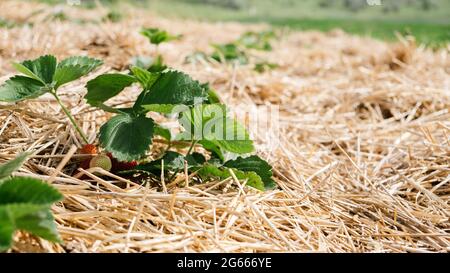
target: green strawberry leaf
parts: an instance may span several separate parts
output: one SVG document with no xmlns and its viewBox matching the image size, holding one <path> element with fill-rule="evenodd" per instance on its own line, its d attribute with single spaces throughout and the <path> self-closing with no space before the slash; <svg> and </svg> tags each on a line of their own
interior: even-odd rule
<svg viewBox="0 0 450 273">
<path fill-rule="evenodd" d="M 99 66 L 103 63 L 102 61 L 82 56 L 77 57 L 71 57 L 64 60 L 58 64 L 54 77 L 55 85 L 55 90 L 62 85 L 67 83 L 78 79 L 81 77 L 86 75 Z"/>
<path fill-rule="evenodd" d="M 100 137 L 99 135 L 100 144 L 118 160 L 128 162 L 139 159 L 147 152 L 152 141 L 154 126 L 153 120 L 144 116 L 133 116 L 126 114 L 120 114 L 113 117 L 100 128 Z"/>
<path fill-rule="evenodd" d="M 11 247 L 13 234 L 15 230 L 13 219 L 9 215 L 8 211 L 0 208 L 0 252 L 5 251 Z"/>
<path fill-rule="evenodd" d="M 218 138 L 215 136 L 215 132 L 212 132 L 211 135 L 206 135 L 205 138 L 211 141 L 217 145 L 222 149 L 229 152 L 239 154 L 243 154 L 250 153 L 254 151 L 253 141 L 250 139 L 246 129 L 235 120 L 226 117 L 225 121 L 225 127 L 221 128 L 219 127 L 224 124 L 221 122 L 219 122 L 216 128 L 219 132 L 223 131 L 224 133 L 223 138 Z"/>
<path fill-rule="evenodd" d="M 202 141 L 201 144 L 206 145 L 211 150 L 215 152 L 219 157 L 223 159 L 223 151 L 226 151 L 238 154 L 246 154 L 254 151 L 253 141 L 249 139 L 248 131 L 235 120 L 227 117 L 227 110 L 225 105 L 219 104 L 210 104 L 208 105 L 198 105 L 191 108 L 190 112 L 186 111 L 182 113 L 182 118 L 180 121 L 182 126 L 187 130 L 180 135 L 180 140 L 189 140 L 190 138 L 194 138 L 194 140 Z"/>
<path fill-rule="evenodd" d="M 54 218 L 50 210 L 51 209 L 45 209 L 24 216 L 16 219 L 15 220 L 16 229 L 24 230 L 29 232 L 34 235 L 53 242 L 62 242 L 58 234 Z"/>
<path fill-rule="evenodd" d="M 44 204 L 43 204 L 21 203 L 13 203 L 9 204 L 6 204 L 0 205 L 0 210 L 2 210 L 7 211 L 9 215 L 14 217 L 14 219 L 23 217 L 37 212 L 43 210 L 47 209 L 52 205 Z"/>
<path fill-rule="evenodd" d="M 168 129 L 160 125 L 158 125 L 156 124 L 154 128 L 154 135 L 158 135 L 169 141 L 171 141 L 172 136 L 171 135 L 171 131 Z"/>
<path fill-rule="evenodd" d="M 144 89 L 150 89 L 152 86 L 160 76 L 160 74 L 158 73 L 152 73 L 139 67 L 132 67 L 131 70 L 133 74 L 139 82 Z"/>
<path fill-rule="evenodd" d="M 160 76 L 152 85 L 148 92 L 144 92 L 136 102 L 135 107 L 139 107 L 143 105 L 154 104 L 170 104 L 193 105 L 195 103 L 199 103 L 207 99 L 207 95 L 204 89 L 199 83 L 186 74 L 176 71 L 162 72 Z"/>
<path fill-rule="evenodd" d="M 248 57 L 246 53 L 241 49 L 240 49 L 238 45 L 234 43 L 230 43 L 228 44 L 218 45 L 214 45 L 212 46 L 216 49 L 215 50 L 211 56 L 211 58 L 212 58 L 219 62 L 223 62 L 236 61 L 241 64 L 247 64 L 248 62 Z"/>
<path fill-rule="evenodd" d="M 165 114 L 171 114 L 176 106 L 177 105 L 169 104 L 150 104 L 146 105 L 142 105 L 142 108 L 149 112 L 155 112 Z"/>
<path fill-rule="evenodd" d="M 13 67 L 19 72 L 37 81 L 39 81 L 43 85 L 47 84 L 42 80 L 33 72 L 22 64 L 20 63 L 13 63 Z"/>
<path fill-rule="evenodd" d="M 86 72 L 84 73 L 86 74 L 92 71 L 98 67 L 103 64 L 103 61 L 85 56 L 73 56 L 63 60 L 58 64 L 57 68 L 59 68 L 69 66 L 75 66 L 77 65 L 84 68 Z"/>
<path fill-rule="evenodd" d="M 60 242 L 53 216 L 50 210 L 50 205 L 38 205 L 25 203 L 23 204 L 16 204 L 0 205 L 0 251 L 4 251 L 11 247 L 13 234 L 17 230 L 23 230 L 47 240 L 55 242 Z"/>
<path fill-rule="evenodd" d="M 12 173 L 20 168 L 26 160 L 29 155 L 28 153 L 23 153 L 19 155 L 14 159 L 9 161 L 1 165 L 0 166 L 0 180 L 10 176 Z"/>
<path fill-rule="evenodd" d="M 19 68 L 19 71 L 33 78 L 36 77 L 42 81 L 43 83 L 50 84 L 52 83 L 56 68 L 57 64 L 57 59 L 53 56 L 49 55 L 45 55 L 38 58 L 34 60 L 26 60 L 20 64 L 28 70 L 20 69 L 20 66 L 16 65 L 16 69 Z M 30 71 L 34 76 L 29 75 Z"/>
<path fill-rule="evenodd" d="M 227 161 L 224 165 L 225 167 L 237 169 L 241 171 L 248 172 L 254 172 L 259 175 L 264 183 L 265 189 L 272 189 L 276 187 L 276 183 L 272 178 L 272 168 L 266 161 L 255 155 L 246 158 L 240 157 L 234 160 Z"/>
<path fill-rule="evenodd" d="M 122 90 L 131 85 L 136 81 L 135 77 L 129 75 L 121 74 L 105 74 L 99 76 L 92 80 L 88 82 L 86 86 L 88 91 L 85 98 L 90 105 L 96 106 L 119 94 Z"/>
<path fill-rule="evenodd" d="M 55 202 L 60 201 L 63 197 L 55 188 L 46 183 L 39 180 L 33 178 L 23 177 L 14 177 L 8 179 L 4 181 L 0 184 L 0 205 L 4 205 L 14 203 L 24 203 L 40 205 L 49 205 Z"/>
<path fill-rule="evenodd" d="M 44 84 L 37 80 L 28 77 L 22 76 L 14 76 L 5 82 L 4 84 L 0 86 L 0 101 L 11 102 L 16 102 L 28 99 L 36 98 L 49 91 L 50 89 L 44 86 Z"/>
<path fill-rule="evenodd" d="M 50 206 L 55 202 L 59 201 L 64 197 L 54 188 L 45 182 L 33 178 L 19 177 L 13 177 L 2 181 L 0 184 L 0 252 L 10 248 L 15 230 L 24 230 L 48 240 L 56 242 L 60 241 L 56 228 L 53 217 L 50 211 Z M 24 160 L 23 155 L 13 160 L 16 169 L 19 162 Z"/>
<path fill-rule="evenodd" d="M 232 176 L 230 170 L 230 169 L 217 166 L 210 164 L 206 164 L 198 171 L 198 175 L 203 179 L 216 178 L 224 179 L 228 178 Z M 265 187 L 263 182 L 258 174 L 252 171 L 247 172 L 232 168 L 233 172 L 238 180 L 247 180 L 246 185 L 255 188 L 259 190 L 264 191 Z"/>
<path fill-rule="evenodd" d="M 213 156 L 218 158 L 223 162 L 225 158 L 224 153 L 224 151 L 215 143 L 211 141 L 207 140 L 201 140 L 197 143 L 200 144 L 206 150 L 212 153 Z"/>
</svg>

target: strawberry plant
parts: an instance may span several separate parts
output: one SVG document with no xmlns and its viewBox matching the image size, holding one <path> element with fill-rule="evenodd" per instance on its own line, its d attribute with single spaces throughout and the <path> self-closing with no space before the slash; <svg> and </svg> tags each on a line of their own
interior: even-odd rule
<svg viewBox="0 0 450 273">
<path fill-rule="evenodd" d="M 256 32 L 250 31 L 245 33 L 238 39 L 238 43 L 248 48 L 267 51 L 271 51 L 272 49 L 271 40 L 275 39 L 276 38 L 276 34 L 272 31 L 266 31 Z"/>
<path fill-rule="evenodd" d="M 233 172 L 236 178 L 248 180 L 246 184 L 261 190 L 275 187 L 270 165 L 259 157 L 249 155 L 254 151 L 254 147 L 245 128 L 232 118 L 227 107 L 223 104 L 217 93 L 206 84 L 202 84 L 182 72 L 169 69 L 161 65 L 159 69 L 144 69 L 134 65 L 129 74 L 115 73 L 103 74 L 88 82 L 86 86 L 88 91 L 85 97 L 87 103 L 115 115 L 100 127 L 99 141 L 106 153 L 99 153 L 96 146 L 89 144 L 80 149 L 82 154 L 93 155 L 81 163 L 83 168 L 100 167 L 108 171 L 128 171 L 154 174 L 163 170 L 170 173 L 172 178 L 186 166 L 189 172 L 194 172 L 203 180 L 214 178 L 229 178 Z M 57 93 L 58 88 L 87 74 L 99 66 L 103 62 L 86 57 L 72 57 L 64 60 L 58 64 L 55 57 L 49 55 L 14 65 L 16 69 L 24 75 L 16 75 L 5 82 L 0 88 L 0 101 L 17 102 L 38 97 L 46 93 L 52 94 L 84 141 L 88 143 L 87 138 L 76 123 L 70 112 L 62 103 Z M 106 101 L 121 93 L 125 88 L 137 84 L 142 90 L 131 107 L 121 108 L 109 106 Z M 149 111 L 168 116 L 177 117 L 182 129 L 179 134 L 172 135 L 171 131 L 158 124 L 148 116 Z M 167 144 L 166 152 L 160 155 L 158 159 L 146 163 L 148 153 L 152 146 L 154 136 L 159 136 L 166 140 Z M 167 33 L 149 32 L 149 39 L 156 44 L 172 39 Z M 177 143 L 178 148 L 189 148 L 183 154 L 171 151 L 172 143 Z M 207 152 L 206 157 L 195 152 L 196 148 L 202 146 Z"/>
<path fill-rule="evenodd" d="M 38 97 L 46 93 L 52 94 L 76 130 L 86 143 L 88 143 L 87 137 L 77 124 L 71 113 L 62 102 L 56 91 L 63 85 L 78 79 L 86 75 L 102 64 L 102 61 L 86 57 L 70 57 L 58 63 L 56 57 L 49 55 L 45 55 L 33 60 L 27 60 L 21 63 L 14 63 L 13 65 L 17 71 L 24 75 L 15 75 L 5 82 L 0 88 L 0 101 L 9 102 L 17 102 Z"/>
<path fill-rule="evenodd" d="M 0 165 L 0 251 L 5 251 L 11 247 L 13 235 L 16 230 L 24 230 L 34 235 L 53 242 L 60 242 L 59 236 L 56 230 L 56 226 L 50 208 L 53 203 L 60 201 L 63 197 L 56 189 L 43 181 L 37 179 L 24 177 L 14 177 L 10 175 L 19 168 L 27 158 L 27 154 L 21 154 L 16 158 L 4 164 Z"/>
<path fill-rule="evenodd" d="M 235 61 L 239 63 L 240 64 L 247 64 L 248 62 L 248 56 L 243 47 L 237 43 L 230 43 L 226 44 L 216 44 L 212 45 L 215 50 L 210 57 L 219 62 L 224 62 Z"/>
<path fill-rule="evenodd" d="M 149 42 L 155 46 L 155 57 L 153 58 L 144 57 L 140 56 L 133 58 L 132 62 L 134 66 L 138 66 L 139 67 L 147 70 L 151 72 L 159 72 L 164 70 L 168 67 L 164 63 L 163 57 L 159 53 L 159 45 L 164 42 L 168 42 L 174 40 L 180 39 L 182 35 L 173 35 L 168 33 L 167 31 L 156 28 L 143 28 L 140 33 L 144 36 L 148 38 Z"/>
<path fill-rule="evenodd" d="M 276 34 L 272 31 L 264 31 L 260 32 L 247 32 L 240 36 L 236 41 L 224 44 L 213 44 L 212 46 L 214 50 L 210 57 L 219 62 L 235 62 L 242 65 L 248 64 L 251 57 L 251 49 L 263 51 L 271 51 L 272 49 L 271 41 L 276 38 Z M 255 66 L 255 70 L 261 73 L 267 70 L 276 68 L 276 64 L 270 64 L 262 60 L 259 64 Z M 200 52 L 196 52 L 186 59 L 192 62 L 200 58 L 205 59 L 205 54 Z"/>
<path fill-rule="evenodd" d="M 173 35 L 168 33 L 167 31 L 156 28 L 144 28 L 141 30 L 141 34 L 148 38 L 151 43 L 157 46 L 162 43 L 165 42 L 178 39 L 182 36 L 178 35 Z"/>
<path fill-rule="evenodd" d="M 132 172 L 141 172 L 158 176 L 162 170 L 172 173 L 168 177 L 173 177 L 186 166 L 189 172 L 195 172 L 204 180 L 212 178 L 229 178 L 233 171 L 238 179 L 246 179 L 248 185 L 261 190 L 276 187 L 272 177 L 271 166 L 256 155 L 248 157 L 254 150 L 253 143 L 244 127 L 231 117 L 226 106 L 220 103 L 220 99 L 216 92 L 211 89 L 208 84 L 201 84 L 186 74 L 178 71 L 168 69 L 161 72 L 151 72 L 138 67 L 132 67 L 129 74 L 114 73 L 101 75 L 87 83 L 87 93 L 85 97 L 88 104 L 102 109 L 115 115 L 100 127 L 99 143 L 114 159 L 123 163 L 131 162 Z M 133 84 L 139 84 L 141 91 L 132 107 L 125 108 L 116 108 L 107 105 L 107 101 Z M 176 116 L 183 130 L 178 135 L 172 135 L 170 131 L 158 124 L 148 116 L 149 112 L 172 116 Z M 159 159 L 149 162 L 145 162 L 155 135 L 159 135 L 167 140 L 168 146 L 165 153 L 159 155 Z M 176 142 L 179 146 L 188 148 L 183 154 L 169 150 L 172 142 Z M 209 161 L 202 155 L 195 152 L 195 148 L 201 146 L 208 152 Z M 138 164 L 132 161 L 138 161 L 143 164 Z"/>
<path fill-rule="evenodd" d="M 262 73 L 269 70 L 272 70 L 278 67 L 278 65 L 276 64 L 264 61 L 255 63 L 254 70 L 260 73 Z"/>
</svg>

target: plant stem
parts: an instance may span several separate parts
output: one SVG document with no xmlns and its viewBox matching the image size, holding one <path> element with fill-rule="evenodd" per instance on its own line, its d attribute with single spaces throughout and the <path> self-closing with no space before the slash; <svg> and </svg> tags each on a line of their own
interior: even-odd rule
<svg viewBox="0 0 450 273">
<path fill-rule="evenodd" d="M 189 148 L 188 153 L 187 151 L 187 155 L 191 155 L 190 154 L 192 151 L 194 147 L 198 141 L 199 140 L 192 140 L 191 145 Z"/>
<path fill-rule="evenodd" d="M 75 120 L 70 112 L 64 105 L 54 90 L 51 93 L 55 98 L 58 103 L 61 107 L 64 112 L 69 119 L 72 124 L 82 138 L 86 144 L 89 144 L 88 138 L 87 137 L 77 124 Z"/>
</svg>

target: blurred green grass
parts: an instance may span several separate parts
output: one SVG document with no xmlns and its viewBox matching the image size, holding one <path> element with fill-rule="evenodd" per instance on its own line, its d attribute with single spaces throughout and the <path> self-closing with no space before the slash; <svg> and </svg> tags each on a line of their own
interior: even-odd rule
<svg viewBox="0 0 450 273">
<path fill-rule="evenodd" d="M 381 5 L 370 6 L 366 0 L 119 0 L 99 0 L 104 4 L 112 6 L 122 5 L 126 2 L 147 9 L 160 15 L 171 18 L 185 18 L 209 21 L 236 21 L 246 23 L 267 23 L 277 27 L 288 27 L 293 29 L 329 31 L 336 28 L 340 28 L 347 32 L 360 35 L 366 35 L 385 40 L 396 40 L 395 32 L 414 35 L 418 42 L 434 47 L 443 46 L 450 42 L 450 0 L 379 0 Z M 82 0 L 85 6 L 95 6 L 95 0 Z M 53 3 L 64 3 L 64 0 L 42 0 Z"/>
<path fill-rule="evenodd" d="M 396 32 L 403 35 L 411 35 L 415 36 L 418 42 L 433 47 L 440 47 L 450 42 L 450 26 L 442 24 L 409 22 L 401 21 L 358 20 L 340 19 L 294 19 L 272 18 L 268 21 L 273 25 L 278 26 L 287 26 L 295 29 L 329 31 L 336 28 L 339 28 L 349 33 L 365 36 L 370 36 L 380 39 L 392 41 L 396 39 Z"/>
</svg>

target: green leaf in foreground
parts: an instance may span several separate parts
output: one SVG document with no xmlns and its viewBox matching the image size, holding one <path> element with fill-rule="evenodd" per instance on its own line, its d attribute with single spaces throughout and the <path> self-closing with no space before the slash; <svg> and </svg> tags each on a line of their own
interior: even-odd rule
<svg viewBox="0 0 450 273">
<path fill-rule="evenodd" d="M 49 209 L 44 209 L 34 213 L 26 215 L 20 218 L 15 219 L 16 228 L 18 229 L 27 231 L 34 235 L 53 242 L 59 242 L 61 241 L 59 236 L 57 230 L 53 215 Z"/>
<path fill-rule="evenodd" d="M 144 116 L 133 116 L 126 114 L 120 114 L 113 117 L 100 128 L 100 137 L 99 135 L 100 144 L 118 160 L 127 162 L 138 159 L 145 155 L 152 141 L 154 126 L 153 120 Z"/>
<path fill-rule="evenodd" d="M 238 170 L 246 172 L 254 172 L 261 177 L 261 179 L 264 183 L 265 189 L 272 189 L 277 186 L 272 178 L 272 168 L 266 161 L 255 155 L 246 158 L 240 157 L 234 160 L 227 161 L 224 165 L 225 167 L 238 169 Z"/>
<path fill-rule="evenodd" d="M 28 77 L 33 79 L 39 82 L 43 85 L 47 84 L 42 80 L 32 71 L 23 65 L 24 64 L 18 63 L 12 63 L 13 67 L 19 72 L 27 76 Z"/>
<path fill-rule="evenodd" d="M 13 234 L 17 230 L 23 230 L 47 240 L 55 242 L 60 242 L 53 216 L 50 210 L 50 206 L 27 204 L 10 204 L 8 205 L 0 205 L 0 251 L 6 250 L 11 247 Z"/>
<path fill-rule="evenodd" d="M 56 189 L 44 182 L 33 178 L 19 177 L 5 179 L 0 185 L 0 251 L 8 249 L 11 245 L 13 233 L 17 230 L 24 230 L 48 240 L 58 242 L 59 238 L 54 220 L 49 207 L 55 202 L 60 201 L 63 197 Z"/>
<path fill-rule="evenodd" d="M 14 76 L 5 82 L 0 88 L 0 101 L 11 102 L 16 102 L 28 99 L 36 98 L 47 92 L 48 90 L 41 82 L 31 78 L 23 76 Z"/>
<path fill-rule="evenodd" d="M 27 153 L 22 153 L 14 159 L 7 162 L 1 165 L 0 166 L 0 180 L 10 176 L 13 172 L 19 169 L 26 160 L 29 154 Z"/>
<path fill-rule="evenodd" d="M 62 195 L 53 187 L 46 183 L 39 180 L 33 178 L 21 177 L 15 177 L 8 179 L 1 184 L 0 185 L 0 205 L 4 205 L 14 203 L 25 203 L 49 205 L 62 199 Z"/>
<path fill-rule="evenodd" d="M 226 151 L 238 154 L 243 154 L 250 153 L 254 151 L 253 141 L 250 139 L 248 134 L 245 128 L 235 120 L 228 118 L 225 121 L 225 127 L 222 129 L 220 129 L 220 122 L 216 130 L 224 130 L 224 138 L 222 139 L 214 137 L 214 135 L 206 136 L 206 139 L 209 140 L 217 145 L 222 149 Z"/>
</svg>

